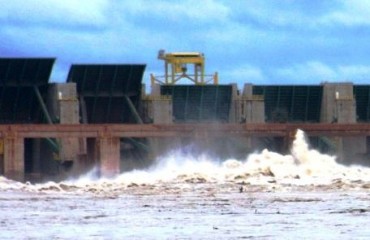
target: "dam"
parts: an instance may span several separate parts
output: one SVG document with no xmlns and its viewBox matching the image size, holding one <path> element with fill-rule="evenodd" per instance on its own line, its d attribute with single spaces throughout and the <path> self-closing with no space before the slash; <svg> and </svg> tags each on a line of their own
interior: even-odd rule
<svg viewBox="0 0 370 240">
<path fill-rule="evenodd" d="M 256 85 L 247 81 L 240 90 L 236 83 L 220 84 L 217 73 L 206 75 L 204 54 L 197 52 L 179 52 L 167 53 L 163 50 L 158 53 L 158 59 L 164 62 L 164 72 L 162 76 L 150 75 L 151 90 L 147 93 L 143 78 L 146 64 L 119 63 L 113 64 L 72 64 L 64 83 L 51 82 L 50 77 L 56 58 L 0 58 L 0 174 L 14 180 L 25 181 L 60 180 L 73 176 L 77 176 L 97 167 L 99 176 L 112 177 L 121 172 L 149 166 L 158 157 L 176 148 L 196 154 L 209 153 L 220 159 L 236 158 L 243 159 L 249 154 L 266 148 L 283 153 L 288 150 L 295 131 L 299 128 L 306 132 L 311 145 L 323 152 L 338 155 L 338 161 L 347 164 L 369 164 L 370 138 L 370 85 L 356 85 L 350 82 L 324 82 L 318 85 Z"/>
</svg>

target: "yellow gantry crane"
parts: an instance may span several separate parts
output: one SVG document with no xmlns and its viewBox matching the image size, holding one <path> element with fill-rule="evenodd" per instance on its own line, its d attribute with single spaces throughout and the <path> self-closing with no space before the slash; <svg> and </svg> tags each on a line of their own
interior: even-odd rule
<svg viewBox="0 0 370 240">
<path fill-rule="evenodd" d="M 204 85 L 209 83 L 218 84 L 218 74 L 216 73 L 210 76 L 205 74 L 205 61 L 204 54 L 199 52 L 179 52 L 167 53 L 166 54 L 164 50 L 160 50 L 158 54 L 158 59 L 164 60 L 165 66 L 165 75 L 160 77 L 156 77 L 151 74 L 151 80 L 152 84 L 156 83 L 173 85 L 182 79 L 187 79 L 191 81 L 197 85 Z M 189 72 L 192 70 L 188 69 L 188 65 L 193 65 L 193 72 Z"/>
</svg>

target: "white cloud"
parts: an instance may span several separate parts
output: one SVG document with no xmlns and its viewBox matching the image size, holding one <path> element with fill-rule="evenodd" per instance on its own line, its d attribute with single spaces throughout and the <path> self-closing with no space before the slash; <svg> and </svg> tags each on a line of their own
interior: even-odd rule
<svg viewBox="0 0 370 240">
<path fill-rule="evenodd" d="M 332 25 L 339 24 L 349 26 L 370 25 L 370 16 L 369 12 L 370 6 L 370 1 L 363 0 L 353 1 L 342 0 L 338 2 L 340 3 L 340 7 L 322 17 L 322 18 L 317 20 L 320 23 Z"/>
<path fill-rule="evenodd" d="M 118 4 L 124 13 L 129 13 L 135 15 L 143 15 L 160 17 L 165 19 L 179 21 L 190 21 L 188 20 L 197 21 L 207 22 L 222 21 L 226 19 L 230 13 L 230 9 L 225 5 L 218 1 L 212 0 L 201 0 L 203 1 L 195 0 L 173 1 L 154 1 L 137 0 L 133 1 L 123 1 Z"/>
<path fill-rule="evenodd" d="M 318 61 L 311 61 L 302 64 L 298 64 L 275 70 L 273 74 L 274 74 L 288 83 L 298 83 L 317 84 L 326 81 L 330 82 L 333 81 L 351 81 L 355 83 L 362 82 L 370 79 L 370 65 L 342 65 L 330 66 Z"/>
<path fill-rule="evenodd" d="M 294 7 L 291 6 L 285 2 L 277 1 L 273 1 L 253 0 L 251 1 L 245 1 L 241 3 L 238 9 L 234 9 L 240 14 L 246 16 L 252 17 L 256 21 L 260 23 L 266 23 L 269 25 L 282 27 L 287 26 L 300 25 L 303 23 L 308 23 L 308 18 Z"/>
<path fill-rule="evenodd" d="M 250 1 L 197 0 L 151 1 L 139 0 L 131 1 L 109 0 L 11 0 L 0 0 L 0 37 L 1 49 L 7 54 L 30 56 L 54 56 L 66 66 L 70 63 L 83 62 L 117 62 L 148 63 L 147 71 L 153 72 L 162 71 L 163 64 L 156 59 L 157 50 L 162 49 L 169 51 L 203 51 L 207 57 L 207 72 L 219 71 L 220 81 L 224 83 L 239 81 L 257 83 L 268 83 L 272 81 L 293 83 L 306 82 L 318 83 L 322 81 L 349 79 L 357 80 L 366 78 L 369 60 L 356 53 L 368 51 L 366 43 L 356 41 L 356 46 L 350 41 L 354 36 L 341 36 L 328 30 L 328 26 L 334 30 L 339 25 L 347 25 L 366 24 L 370 21 L 366 11 L 368 4 L 362 1 L 347 2 L 338 0 L 331 6 L 326 5 L 318 11 L 308 2 L 300 3 L 285 1 L 278 3 L 260 0 Z M 363 63 L 363 65 L 340 65 L 340 62 L 350 62 Z M 277 66 L 290 62 L 301 63 L 281 68 Z M 342 56 L 351 51 L 351 56 Z M 326 65 L 329 60 L 334 65 Z"/>
<path fill-rule="evenodd" d="M 347 0 L 335 0 L 330 2 L 329 4 L 324 1 L 319 4 L 313 1 L 280 1 L 258 0 L 252 0 L 248 1 L 242 1 L 231 5 L 233 11 L 242 16 L 247 16 L 247 19 L 252 19 L 256 22 L 265 26 L 272 27 L 298 27 L 299 29 L 306 28 L 304 29 L 317 30 L 324 26 L 334 27 L 339 25 L 350 26 L 348 27 L 370 25 L 370 16 L 369 12 L 370 6 L 370 1 L 364 0 L 349 1 Z"/>
<path fill-rule="evenodd" d="M 107 24 L 106 14 L 106 10 L 108 6 L 108 0 L 81 0 L 77 1 L 73 0 L 65 0 L 61 1 L 57 0 L 50 0 L 46 1 L 38 0 L 29 0 L 25 1 L 21 0 L 14 0 L 10 1 L 4 0 L 0 0 L 0 20 L 7 22 L 9 24 L 19 25 L 24 27 L 25 25 L 30 26 L 43 24 L 47 26 L 54 26 L 56 25 L 61 26 L 65 25 L 72 26 L 98 26 Z"/>
<path fill-rule="evenodd" d="M 264 82 L 266 79 L 261 69 L 255 66 L 245 64 L 236 67 L 230 70 L 222 71 L 222 73 L 220 73 L 221 78 L 221 82 L 225 83 L 236 82 L 242 82 L 257 83 Z"/>
<path fill-rule="evenodd" d="M 290 82 L 300 81 L 302 82 L 322 80 L 327 80 L 332 79 L 336 77 L 336 72 L 328 66 L 320 62 L 316 61 L 312 61 L 302 64 L 297 64 L 276 70 L 275 74 L 281 79 L 285 79 Z"/>
<path fill-rule="evenodd" d="M 339 66 L 337 69 L 339 75 L 346 79 L 355 81 L 358 83 L 365 83 L 369 84 L 370 78 L 370 65 L 347 65 L 345 66 Z"/>
<path fill-rule="evenodd" d="M 19 0 L 9 1 L 0 0 L 0 4 L 4 6 L 0 10 L 0 19 L 4 24 L 0 24 L 0 34 L 14 39 L 14 43 L 26 44 L 37 43 L 34 48 L 38 49 L 39 45 L 59 46 L 65 49 L 67 45 L 75 45 L 73 52 L 89 48 L 89 54 L 100 54 L 104 53 L 110 56 L 124 53 L 142 55 L 144 51 L 157 51 L 163 47 L 171 51 L 188 50 L 204 50 L 205 43 L 211 44 L 234 31 L 229 27 L 226 35 L 222 31 L 214 32 L 216 22 L 220 23 L 226 21 L 226 28 L 228 23 L 229 8 L 217 1 L 211 0 L 205 0 L 201 2 L 195 0 L 175 1 L 145 1 L 141 0 L 129 1 L 85 0 L 80 1 L 70 0 L 61 1 L 57 0 L 50 0 L 46 1 L 36 0 L 23 1 Z M 207 27 L 200 29 L 199 24 Z M 178 32 L 173 32 L 174 28 Z M 85 45 L 81 49 L 80 45 Z"/>
</svg>

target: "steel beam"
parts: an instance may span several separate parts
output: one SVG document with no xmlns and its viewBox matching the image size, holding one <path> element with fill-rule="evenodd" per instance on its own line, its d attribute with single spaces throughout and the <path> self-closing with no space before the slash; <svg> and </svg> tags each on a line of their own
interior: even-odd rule
<svg viewBox="0 0 370 240">
<path fill-rule="evenodd" d="M 231 136 L 235 135 L 242 136 L 284 136 L 288 133 L 294 132 L 298 129 L 301 129 L 311 136 L 370 136 L 370 124 L 361 123 L 355 124 L 332 124 L 328 123 L 302 124 L 259 124 L 254 124 L 60 124 L 56 125 L 42 124 L 28 124 L 0 125 L 0 138 L 9 132 L 23 138 L 94 138 L 104 136 L 108 136 L 120 138 L 129 137 L 189 137 L 203 135 L 198 133 L 207 133 L 207 136 L 223 136 L 227 135 Z"/>
<path fill-rule="evenodd" d="M 143 124 L 143 122 L 134 105 L 129 97 L 125 95 L 124 98 L 126 101 L 127 105 L 128 105 L 131 112 L 133 116 L 138 124 Z"/>
</svg>

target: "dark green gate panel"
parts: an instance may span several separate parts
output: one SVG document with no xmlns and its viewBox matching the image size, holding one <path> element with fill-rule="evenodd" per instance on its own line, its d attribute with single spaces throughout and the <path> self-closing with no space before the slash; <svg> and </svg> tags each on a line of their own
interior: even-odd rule
<svg viewBox="0 0 370 240">
<path fill-rule="evenodd" d="M 45 122 L 42 112 L 42 109 L 38 101 L 33 89 L 29 87 L 0 87 L 0 123 L 6 124 L 27 123 L 41 123 Z M 47 91 L 47 86 L 39 87 L 40 92 L 45 102 Z"/>
<path fill-rule="evenodd" d="M 231 103 L 232 87 L 231 85 L 161 85 L 161 95 L 172 96 L 174 122 L 228 122 Z"/>
<path fill-rule="evenodd" d="M 356 101 L 357 121 L 360 122 L 370 122 L 370 85 L 354 85 L 353 88 L 354 94 Z"/>
<path fill-rule="evenodd" d="M 41 107 L 33 87 L 37 87 L 45 103 L 49 79 L 55 59 L 51 58 L 0 58 L 0 123 L 14 124 L 17 123 L 40 123 L 45 122 Z"/>
<path fill-rule="evenodd" d="M 55 59 L 53 58 L 0 58 L 0 86 L 12 86 L 16 87 L 25 86 L 39 86 L 48 84 L 49 79 Z"/>
<path fill-rule="evenodd" d="M 77 84 L 77 91 L 79 96 L 84 98 L 85 101 L 88 123 L 126 123 L 135 122 L 125 97 L 129 97 L 129 98 L 137 110 L 141 97 L 142 83 L 142 79 L 145 68 L 145 65 L 139 64 L 94 64 L 86 65 L 76 64 L 71 66 L 68 76 L 67 82 L 73 82 Z"/>
<path fill-rule="evenodd" d="M 300 85 L 296 86 L 287 86 L 253 86 L 253 95 L 263 95 L 265 103 L 265 114 L 267 122 L 319 122 L 320 118 L 322 94 L 323 91 L 322 86 L 304 86 Z"/>
</svg>

